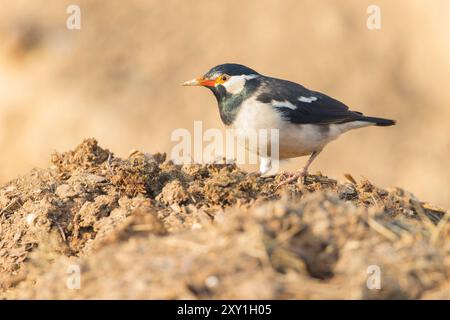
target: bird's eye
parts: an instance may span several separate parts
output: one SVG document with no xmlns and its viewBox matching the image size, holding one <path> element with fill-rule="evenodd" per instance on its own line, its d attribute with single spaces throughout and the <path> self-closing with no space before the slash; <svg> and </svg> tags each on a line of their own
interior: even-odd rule
<svg viewBox="0 0 450 320">
<path fill-rule="evenodd" d="M 222 74 L 221 80 L 224 82 L 228 80 L 229 78 L 229 76 L 225 74 L 223 76 Z"/>
</svg>

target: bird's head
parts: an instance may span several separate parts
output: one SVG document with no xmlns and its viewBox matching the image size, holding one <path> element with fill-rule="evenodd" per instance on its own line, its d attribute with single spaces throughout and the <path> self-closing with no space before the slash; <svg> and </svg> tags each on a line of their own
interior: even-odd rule
<svg viewBox="0 0 450 320">
<path fill-rule="evenodd" d="M 244 65 L 227 63 L 219 65 L 209 70 L 206 74 L 201 77 L 195 78 L 182 84 L 185 86 L 202 86 L 206 87 L 212 91 L 216 97 L 219 103 L 225 99 L 241 94 L 244 88 L 248 85 L 250 81 L 259 78 L 260 74 Z"/>
</svg>

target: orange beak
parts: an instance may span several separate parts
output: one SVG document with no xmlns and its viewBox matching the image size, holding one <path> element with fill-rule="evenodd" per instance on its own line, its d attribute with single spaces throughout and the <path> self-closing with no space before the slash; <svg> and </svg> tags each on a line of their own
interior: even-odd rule
<svg viewBox="0 0 450 320">
<path fill-rule="evenodd" d="M 214 87 L 216 83 L 216 80 L 214 80 L 204 79 L 203 77 L 199 77 L 185 82 L 181 85 L 186 86 L 199 86 Z"/>
</svg>

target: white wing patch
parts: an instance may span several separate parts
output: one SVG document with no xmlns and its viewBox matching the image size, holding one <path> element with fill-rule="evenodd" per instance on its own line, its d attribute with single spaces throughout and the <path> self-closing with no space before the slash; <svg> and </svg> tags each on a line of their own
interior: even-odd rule
<svg viewBox="0 0 450 320">
<path fill-rule="evenodd" d="M 317 97 L 313 96 L 309 97 L 307 97 L 302 96 L 298 98 L 298 101 L 307 103 L 311 103 L 317 100 Z"/>
<path fill-rule="evenodd" d="M 288 101 L 280 101 L 272 100 L 272 106 L 275 107 L 284 108 L 288 108 L 294 110 L 298 109 L 297 108 L 296 106 Z"/>
</svg>

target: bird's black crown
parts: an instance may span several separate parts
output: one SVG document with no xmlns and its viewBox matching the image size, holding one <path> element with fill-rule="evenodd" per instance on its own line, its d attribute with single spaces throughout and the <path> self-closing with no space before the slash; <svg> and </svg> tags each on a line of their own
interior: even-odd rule
<svg viewBox="0 0 450 320">
<path fill-rule="evenodd" d="M 229 63 L 225 63 L 214 67 L 208 71 L 205 75 L 205 79 L 206 77 L 208 79 L 214 75 L 219 74 L 226 74 L 231 76 L 242 75 L 258 74 L 259 73 L 250 68 L 240 64 Z"/>
</svg>

